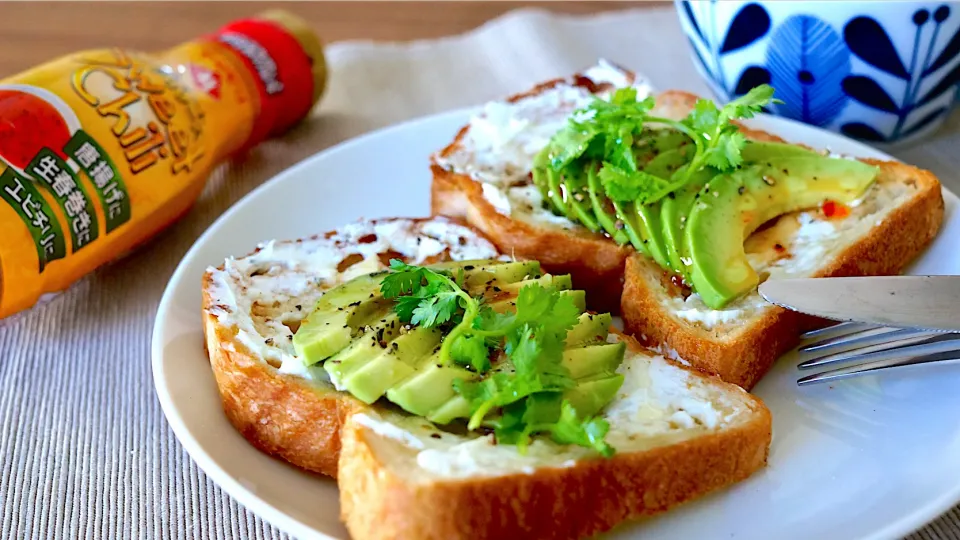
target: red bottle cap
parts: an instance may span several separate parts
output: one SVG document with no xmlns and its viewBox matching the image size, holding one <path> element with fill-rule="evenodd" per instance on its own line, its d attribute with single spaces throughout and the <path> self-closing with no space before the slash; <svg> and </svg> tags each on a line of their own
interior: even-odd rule
<svg viewBox="0 0 960 540">
<path fill-rule="evenodd" d="M 231 22 L 209 37 L 233 50 L 254 76 L 260 99 L 260 111 L 246 146 L 250 147 L 267 138 L 282 134 L 306 117 L 325 89 L 327 73 L 322 45 L 316 35 L 303 20 L 283 11 L 276 10 L 263 13 L 253 18 Z"/>
</svg>

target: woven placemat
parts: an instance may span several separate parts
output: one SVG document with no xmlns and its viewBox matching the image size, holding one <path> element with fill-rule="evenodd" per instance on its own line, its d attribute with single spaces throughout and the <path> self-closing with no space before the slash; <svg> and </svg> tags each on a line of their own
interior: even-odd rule
<svg viewBox="0 0 960 540">
<path fill-rule="evenodd" d="M 536 11 L 514 12 L 464 36 L 405 44 L 339 43 L 327 49 L 332 73 L 329 91 L 311 120 L 280 140 L 265 143 L 250 154 L 218 169 L 192 212 L 137 253 L 95 273 L 52 302 L 0 324 L 0 539 L 118 539 L 284 538 L 288 537 L 247 511 L 206 478 L 180 446 L 165 421 L 153 390 L 149 346 L 156 309 L 167 281 L 191 244 L 218 215 L 256 186 L 292 164 L 328 146 L 367 131 L 413 117 L 475 104 L 524 89 L 536 82 L 574 72 L 603 56 L 644 74 L 659 88 L 677 87 L 706 95 L 708 89 L 693 70 L 673 9 L 646 9 L 577 19 Z M 960 168 L 960 119 L 956 118 L 936 138 L 897 156 L 935 171 L 954 192 L 960 188 L 954 171 Z M 955 509 L 910 538 L 960 538 L 960 513 Z"/>
</svg>

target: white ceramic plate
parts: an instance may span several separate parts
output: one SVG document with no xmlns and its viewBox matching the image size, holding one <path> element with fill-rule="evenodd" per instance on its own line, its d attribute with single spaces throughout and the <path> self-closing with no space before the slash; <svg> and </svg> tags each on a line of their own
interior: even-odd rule
<svg viewBox="0 0 960 540">
<path fill-rule="evenodd" d="M 900 537 L 928 522 L 960 500 L 960 366 L 919 367 L 835 384 L 798 388 L 794 355 L 783 358 L 755 390 L 773 412 L 774 434 L 768 467 L 740 484 L 656 518 L 623 525 L 609 535 L 613 538 L 726 538 L 767 540 L 772 538 L 865 539 Z M 162 407 L 177 437 L 201 468 L 240 503 L 287 532 L 303 538 L 347 538 L 338 518 L 338 495 L 335 483 L 261 454 L 236 433 L 222 413 L 215 383 L 202 345 L 200 279 L 206 266 L 219 264 L 226 256 L 249 253 L 260 240 L 296 238 L 325 231 L 362 217 L 420 216 L 429 214 L 429 153 L 445 145 L 468 119 L 469 111 L 458 111 L 409 122 L 355 139 L 305 160 L 258 188 L 224 214 L 193 246 L 170 281 L 158 311 L 152 346 L 154 381 Z M 913 268 L 914 273 L 960 274 L 958 197 L 946 192 L 947 223 L 934 244 Z M 760 117 L 752 123 L 791 140 L 856 156 L 888 158 L 869 147 L 811 127 L 772 117 Z"/>
</svg>

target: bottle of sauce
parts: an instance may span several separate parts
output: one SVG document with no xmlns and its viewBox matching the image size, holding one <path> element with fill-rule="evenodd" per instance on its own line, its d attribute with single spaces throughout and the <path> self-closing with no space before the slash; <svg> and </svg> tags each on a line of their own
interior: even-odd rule
<svg viewBox="0 0 960 540">
<path fill-rule="evenodd" d="M 62 290 L 86 274 L 141 244 L 186 212 L 198 197 L 212 168 L 228 157 L 286 131 L 306 116 L 324 91 L 327 72 L 321 43 L 302 20 L 278 10 L 228 24 L 216 32 L 155 55 L 117 49 L 86 51 L 67 56 L 0 81 L 0 318 L 19 312 Z"/>
</svg>

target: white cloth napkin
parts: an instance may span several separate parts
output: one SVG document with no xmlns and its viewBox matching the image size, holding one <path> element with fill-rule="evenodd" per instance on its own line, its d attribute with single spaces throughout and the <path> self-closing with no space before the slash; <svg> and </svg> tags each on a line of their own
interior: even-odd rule
<svg viewBox="0 0 960 540">
<path fill-rule="evenodd" d="M 586 18 L 558 16 L 535 10 L 513 12 L 463 36 L 407 44 L 339 43 L 328 47 L 331 76 L 329 90 L 310 122 L 217 170 L 193 211 L 145 248 L 89 277 L 49 304 L 0 323 L 0 538 L 59 539 L 168 539 L 283 538 L 287 537 L 243 508 L 205 477 L 177 442 L 164 419 L 153 390 L 149 348 L 155 312 L 166 283 L 186 250 L 216 217 L 254 187 L 306 156 L 361 133 L 421 115 L 476 104 L 525 89 L 538 81 L 575 72 L 603 57 L 644 74 L 657 88 L 681 88 L 706 95 L 707 87 L 695 73 L 674 11 L 670 8 L 614 12 Z M 935 171 L 954 191 L 960 190 L 955 171 L 960 165 L 960 119 L 956 115 L 945 129 L 924 144 L 894 152 L 903 159 Z M 955 509 L 911 538 L 960 538 L 960 512 Z"/>
</svg>

